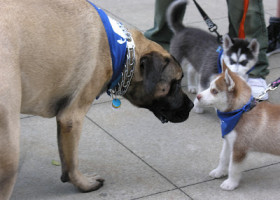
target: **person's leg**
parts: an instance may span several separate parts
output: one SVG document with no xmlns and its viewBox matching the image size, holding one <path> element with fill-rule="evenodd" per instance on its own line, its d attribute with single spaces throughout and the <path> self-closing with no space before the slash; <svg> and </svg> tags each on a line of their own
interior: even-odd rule
<svg viewBox="0 0 280 200">
<path fill-rule="evenodd" d="M 277 10 L 276 17 L 270 17 L 269 22 L 269 26 L 267 27 L 269 44 L 268 47 L 267 52 L 267 56 L 274 55 L 272 54 L 279 53 L 280 51 L 280 0 L 278 0 L 277 5 Z"/>
<path fill-rule="evenodd" d="M 169 44 L 171 39 L 173 35 L 173 33 L 169 28 L 167 24 L 166 17 L 166 11 L 169 5 L 173 0 L 156 0 L 155 5 L 155 6 L 154 27 L 148 30 L 144 33 L 145 37 L 154 41 L 160 44 L 167 49 L 169 49 Z M 181 15 L 181 19 L 182 21 L 185 11 L 185 9 L 183 9 Z"/>
<path fill-rule="evenodd" d="M 264 16 L 263 0 L 255 0 L 253 1 L 251 0 L 249 4 L 248 12 L 246 17 L 245 26 L 246 27 L 251 27 L 247 29 L 245 27 L 245 32 L 246 36 L 250 39 L 255 37 L 258 41 L 260 45 L 260 49 L 258 62 L 256 64 L 254 69 L 250 72 L 250 76 L 255 78 L 259 78 L 260 77 L 264 79 L 268 75 L 269 71 L 267 68 L 268 68 L 268 60 L 266 54 L 267 49 L 268 45 L 268 38 L 266 26 Z"/>
<path fill-rule="evenodd" d="M 263 4 L 262 0 L 251 0 L 249 3 L 248 10 L 246 15 L 245 24 L 245 34 L 246 38 L 250 39 L 255 38 L 257 39 L 260 45 L 260 50 L 258 60 L 254 68 L 250 73 L 250 77 L 248 83 L 251 87 L 253 96 L 256 97 L 264 90 L 266 89 L 266 83 L 264 79 L 269 74 L 268 65 L 268 60 L 266 54 L 267 49 L 268 45 L 268 40 L 266 27 L 264 17 L 264 13 Z M 230 37 L 238 37 L 238 32 L 244 9 L 244 0 L 227 0 L 228 7 L 229 29 L 229 33 Z M 267 95 L 264 100 L 268 98 Z"/>
<path fill-rule="evenodd" d="M 260 77 L 265 78 L 269 72 L 267 68 L 268 66 L 268 61 L 266 55 L 266 50 L 268 46 L 267 32 L 264 17 L 264 13 L 262 0 L 250 0 L 245 22 L 245 34 L 248 39 L 256 38 L 260 44 L 260 50 L 258 62 L 256 64 L 254 69 L 250 73 L 250 77 Z M 228 6 L 229 30 L 229 36 L 234 38 L 238 37 L 238 33 L 240 24 L 242 17 L 244 8 L 243 7 L 243 0 L 227 0 Z"/>
<path fill-rule="evenodd" d="M 228 11 L 228 15 L 229 27 L 228 33 L 231 38 L 237 38 L 238 36 L 239 28 L 243 13 L 243 0 L 227 0 Z"/>
</svg>

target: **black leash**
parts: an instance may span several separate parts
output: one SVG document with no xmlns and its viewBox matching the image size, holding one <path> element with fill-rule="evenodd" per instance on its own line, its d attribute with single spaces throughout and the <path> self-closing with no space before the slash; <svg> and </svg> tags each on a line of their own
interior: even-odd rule
<svg viewBox="0 0 280 200">
<path fill-rule="evenodd" d="M 218 43 L 222 44 L 223 40 L 222 42 L 222 35 L 219 34 L 217 30 L 218 28 L 218 27 L 209 17 L 196 1 L 197 0 L 193 0 L 196 6 L 203 18 L 207 25 L 210 32 L 214 32 L 217 36 L 217 39 Z"/>
</svg>

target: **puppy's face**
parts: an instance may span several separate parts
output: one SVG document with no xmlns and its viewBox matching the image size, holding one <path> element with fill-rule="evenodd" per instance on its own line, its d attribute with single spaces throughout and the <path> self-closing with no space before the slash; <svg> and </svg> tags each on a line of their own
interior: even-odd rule
<svg viewBox="0 0 280 200">
<path fill-rule="evenodd" d="M 226 110 L 228 106 L 227 105 L 228 99 L 226 91 L 222 89 L 223 88 L 217 86 L 216 81 L 217 81 L 221 78 L 220 77 L 212 81 L 209 88 L 203 91 L 199 94 L 197 96 L 198 102 L 199 100 L 199 105 L 206 107 L 213 107 L 221 111 L 224 110 Z"/>
<path fill-rule="evenodd" d="M 223 73 L 219 75 L 216 79 L 211 82 L 209 88 L 197 95 L 197 99 L 200 106 L 214 107 L 222 112 L 227 112 L 238 109 L 242 108 L 248 101 L 251 97 L 251 89 L 245 80 L 235 73 L 233 72 L 223 63 Z"/>
<path fill-rule="evenodd" d="M 171 122 L 180 122 L 184 121 L 188 118 L 190 110 L 192 109 L 193 105 L 192 101 L 189 99 L 187 95 L 183 93 L 181 86 L 181 82 L 183 75 L 182 69 L 179 64 L 173 57 L 169 56 L 164 56 L 157 52 L 151 52 L 141 57 L 139 65 L 139 71 L 141 79 L 136 80 L 132 80 L 131 84 L 125 96 L 130 102 L 139 107 L 146 108 L 153 112 L 156 117 L 163 123 L 170 121 Z"/>
<path fill-rule="evenodd" d="M 197 100 L 199 101 L 199 105 L 207 107 L 213 107 L 221 111 L 226 111 L 230 107 L 231 101 L 230 97 L 231 97 L 234 91 L 235 85 L 235 83 L 231 77 L 228 71 L 228 69 L 226 69 L 224 73 L 223 73 L 211 82 L 209 88 L 203 91 L 199 94 L 197 96 Z"/>
<path fill-rule="evenodd" d="M 224 56 L 224 61 L 228 68 L 233 72 L 244 78 L 248 77 L 247 76 L 247 72 L 254 66 L 257 61 L 259 52 L 259 44 L 256 39 L 252 39 L 250 42 L 246 40 L 240 39 L 232 39 L 227 35 L 226 34 L 223 38 L 224 44 L 223 42 Z"/>
</svg>

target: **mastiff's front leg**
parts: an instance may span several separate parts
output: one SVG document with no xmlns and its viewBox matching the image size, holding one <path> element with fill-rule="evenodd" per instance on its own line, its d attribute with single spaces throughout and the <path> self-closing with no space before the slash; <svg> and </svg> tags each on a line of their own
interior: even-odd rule
<svg viewBox="0 0 280 200">
<path fill-rule="evenodd" d="M 87 177 L 82 174 L 78 169 L 78 146 L 82 129 L 83 122 L 86 112 L 81 112 L 81 110 L 76 111 L 71 109 L 69 109 L 60 114 L 57 118 L 57 124 L 58 144 L 61 162 L 62 164 L 62 174 L 61 178 L 62 182 L 70 182 L 76 186 L 80 191 L 84 192 L 88 192 L 96 190 L 103 186 L 104 179 L 96 176 Z"/>
</svg>

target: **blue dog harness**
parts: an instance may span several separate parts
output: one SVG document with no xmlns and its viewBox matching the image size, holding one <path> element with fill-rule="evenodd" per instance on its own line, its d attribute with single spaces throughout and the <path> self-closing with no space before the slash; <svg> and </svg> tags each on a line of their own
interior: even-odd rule
<svg viewBox="0 0 280 200">
<path fill-rule="evenodd" d="M 223 54 L 223 48 L 220 46 L 219 46 L 216 51 L 217 52 L 219 53 L 218 58 L 217 64 L 218 70 L 218 74 L 222 73 L 222 66 L 221 62 L 222 64 L 221 58 Z"/>
<path fill-rule="evenodd" d="M 110 82 L 108 86 L 108 89 L 112 89 L 112 88 L 116 87 L 122 76 L 122 72 L 123 70 L 126 57 L 127 42 L 125 32 L 120 28 L 122 25 L 121 23 L 114 20 L 107 16 L 105 12 L 101 9 L 96 6 L 91 2 L 88 0 L 88 1 L 97 11 L 103 23 L 107 36 L 110 48 L 111 57 L 112 59 L 113 71 L 113 75 Z"/>
<path fill-rule="evenodd" d="M 218 110 L 217 109 L 217 114 L 221 121 L 222 138 L 233 130 L 237 124 L 241 117 L 244 112 L 247 112 L 251 110 L 256 104 L 256 102 L 252 95 L 248 103 L 246 104 L 240 109 L 228 112 L 221 112 Z"/>
</svg>

